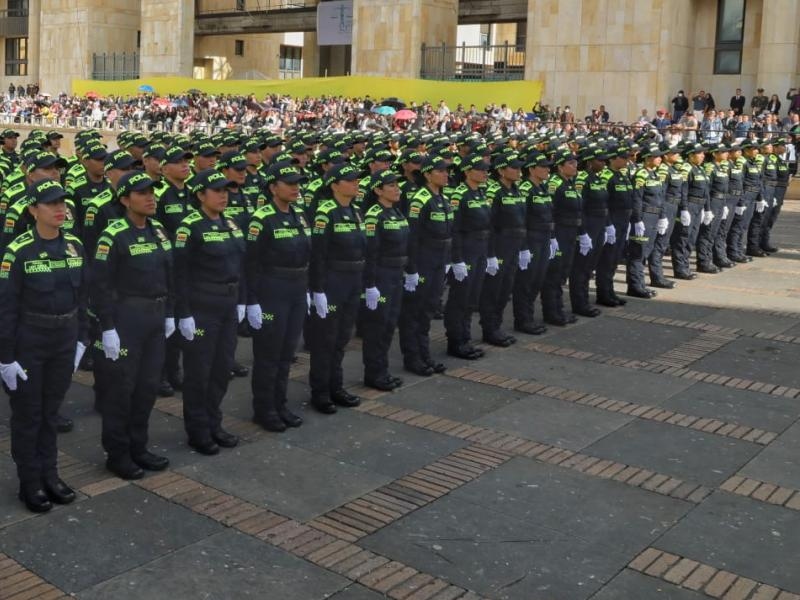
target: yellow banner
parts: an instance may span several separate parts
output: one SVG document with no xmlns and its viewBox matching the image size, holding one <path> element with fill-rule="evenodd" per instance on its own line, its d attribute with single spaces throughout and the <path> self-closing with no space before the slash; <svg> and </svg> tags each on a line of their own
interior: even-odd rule
<svg viewBox="0 0 800 600">
<path fill-rule="evenodd" d="M 270 93 L 287 94 L 296 97 L 342 96 L 349 97 L 363 97 L 368 94 L 374 99 L 397 97 L 407 103 L 428 101 L 435 105 L 443 98 L 452 110 L 461 103 L 467 110 L 472 103 L 481 111 L 489 103 L 506 104 L 513 110 L 520 108 L 528 112 L 541 97 L 542 84 L 538 81 L 481 82 L 458 82 L 352 76 L 348 77 L 310 78 L 283 80 L 207 80 L 173 77 L 164 77 L 119 81 L 73 80 L 72 93 L 82 96 L 89 92 L 96 92 L 99 96 L 118 95 L 138 95 L 140 86 L 150 85 L 157 95 L 182 94 L 193 88 L 210 94 L 256 95 L 259 99 Z"/>
</svg>

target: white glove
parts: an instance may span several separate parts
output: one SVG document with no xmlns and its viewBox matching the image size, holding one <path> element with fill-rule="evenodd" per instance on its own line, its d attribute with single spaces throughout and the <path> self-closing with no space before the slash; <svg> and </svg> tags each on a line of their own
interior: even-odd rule
<svg viewBox="0 0 800 600">
<path fill-rule="evenodd" d="M 165 318 L 165 337 L 168 338 L 174 333 L 176 329 L 175 320 L 174 318 Z"/>
<path fill-rule="evenodd" d="M 104 352 L 106 358 L 115 361 L 119 358 L 121 345 L 119 336 L 116 329 L 102 331 L 102 344 Z"/>
<path fill-rule="evenodd" d="M 313 292 L 313 302 L 316 312 L 319 317 L 323 319 L 327 317 L 328 311 L 328 305 L 327 298 L 325 293 L 321 293 Z"/>
<path fill-rule="evenodd" d="M 367 309 L 372 310 L 376 310 L 378 306 L 378 302 L 380 297 L 380 292 L 377 287 L 372 287 L 365 290 L 365 297 L 366 305 Z"/>
<path fill-rule="evenodd" d="M 188 341 L 193 341 L 196 330 L 196 326 L 195 321 L 193 317 L 183 318 L 178 320 L 178 329 L 181 335 Z"/>
<path fill-rule="evenodd" d="M 743 216 L 746 211 L 746 206 L 736 206 L 734 210 L 735 214 L 739 216 Z"/>
<path fill-rule="evenodd" d="M 24 370 L 18 362 L 14 361 L 14 362 L 7 364 L 0 363 L 0 377 L 10 391 L 15 391 L 17 388 L 17 376 L 25 382 L 28 378 Z"/>
<path fill-rule="evenodd" d="M 592 247 L 592 240 L 588 234 L 584 233 L 578 237 L 579 245 L 579 251 L 581 255 L 585 256 L 591 251 Z"/>
<path fill-rule="evenodd" d="M 762 213 L 767 207 L 767 202 L 762 198 L 757 201 L 755 211 L 758 213 Z"/>
<path fill-rule="evenodd" d="M 704 211 L 702 217 L 702 224 L 706 226 L 709 226 L 714 219 L 714 215 L 713 211 L 708 210 L 710 211 Z"/>
<path fill-rule="evenodd" d="M 616 230 L 613 224 L 605 227 L 604 238 L 604 244 L 614 245 L 616 242 Z"/>
<path fill-rule="evenodd" d="M 638 221 L 640 222 L 635 223 L 633 228 L 634 230 L 634 234 L 636 237 L 640 237 L 644 236 L 645 230 L 645 225 L 643 221 Z"/>
<path fill-rule="evenodd" d="M 559 246 L 557 238 L 550 238 L 550 246 L 549 251 L 550 249 L 549 259 L 551 260 L 555 258 L 558 251 L 559 251 Z"/>
<path fill-rule="evenodd" d="M 691 215 L 688 210 L 680 210 L 680 222 L 682 226 L 687 227 L 691 225 Z"/>
<path fill-rule="evenodd" d="M 245 310 L 248 323 L 252 329 L 257 330 L 261 329 L 262 325 L 262 310 L 259 304 L 255 304 L 251 305 L 247 305 Z"/>
<path fill-rule="evenodd" d="M 667 218 L 660 218 L 657 222 L 656 230 L 659 235 L 663 235 L 666 233 L 669 226 L 669 222 Z"/>
<path fill-rule="evenodd" d="M 452 264 L 452 270 L 454 277 L 456 281 L 460 282 L 467 278 L 468 272 L 467 265 L 463 262 L 462 262 Z"/>
<path fill-rule="evenodd" d="M 527 270 L 531 261 L 532 257 L 530 250 L 524 249 L 519 252 L 518 257 L 518 265 L 520 270 Z"/>
<path fill-rule="evenodd" d="M 414 273 L 408 274 L 408 273 L 404 275 L 404 290 L 408 292 L 415 292 L 419 283 L 419 273 Z"/>
<path fill-rule="evenodd" d="M 237 319 L 238 323 L 240 323 L 244 320 L 246 313 L 246 309 L 245 305 L 238 305 L 237 303 Z"/>
<path fill-rule="evenodd" d="M 77 370 L 83 356 L 86 350 L 86 346 L 82 342 L 78 341 L 76 347 L 76 352 L 74 362 L 74 367 L 73 372 L 74 374 Z"/>
<path fill-rule="evenodd" d="M 491 276 L 495 276 L 499 270 L 499 263 L 497 257 L 487 257 L 486 273 Z"/>
<path fill-rule="evenodd" d="M 445 275 L 447 275 L 450 271 L 452 267 L 452 264 L 446 264 L 445 267 Z"/>
<path fill-rule="evenodd" d="M 307 315 L 310 315 L 311 307 L 312 303 L 311 294 L 307 292 L 306 296 L 307 304 Z"/>
<path fill-rule="evenodd" d="M 729 214 L 729 208 L 726 206 L 724 206 L 721 218 L 721 220 L 726 220 Z"/>
<path fill-rule="evenodd" d="M 778 202 L 777 197 L 774 197 L 773 200 L 772 205 L 773 207 L 777 207 L 778 206 Z"/>
</svg>

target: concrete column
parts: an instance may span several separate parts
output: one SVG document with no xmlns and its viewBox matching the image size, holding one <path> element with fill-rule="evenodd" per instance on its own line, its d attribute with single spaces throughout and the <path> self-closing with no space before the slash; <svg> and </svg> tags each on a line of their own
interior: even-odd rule
<svg viewBox="0 0 800 600">
<path fill-rule="evenodd" d="M 353 0 L 353 35 L 351 67 L 353 75 L 370 75 L 419 79 L 421 67 L 421 44 L 455 46 L 458 15 L 458 0 Z"/>
<path fill-rule="evenodd" d="M 305 32 L 303 38 L 303 77 L 318 77 L 320 74 L 320 48 L 317 43 L 317 36 L 316 32 Z"/>
<path fill-rule="evenodd" d="M 800 32 L 797 25 L 800 18 L 800 4 L 795 0 L 769 0 L 763 2 L 760 35 L 760 47 L 758 56 L 757 87 L 764 87 L 766 95 L 777 94 L 784 106 L 782 108 L 784 113 L 788 105 L 785 97 L 787 90 L 800 86 L 798 75 L 798 55 L 800 48 Z"/>
<path fill-rule="evenodd" d="M 141 0 L 141 32 L 140 69 L 141 77 L 158 76 L 176 76 L 191 77 L 193 68 L 194 22 L 194 0 Z"/>
<path fill-rule="evenodd" d="M 40 82 L 40 75 L 39 62 L 40 50 L 39 46 L 41 38 L 40 32 L 41 12 L 41 5 L 40 0 L 29 0 L 28 33 L 28 76 L 31 81 Z"/>
</svg>

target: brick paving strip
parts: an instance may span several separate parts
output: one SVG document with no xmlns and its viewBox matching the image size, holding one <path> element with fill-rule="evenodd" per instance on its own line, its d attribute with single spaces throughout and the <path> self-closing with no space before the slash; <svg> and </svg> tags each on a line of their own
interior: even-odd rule
<svg viewBox="0 0 800 600">
<path fill-rule="evenodd" d="M 710 418 L 704 418 L 680 413 L 651 406 L 610 399 L 596 394 L 563 388 L 558 386 L 544 384 L 533 380 L 523 380 L 505 377 L 489 372 L 461 367 L 448 371 L 447 376 L 510 390 L 519 390 L 542 396 L 592 407 L 611 412 L 630 415 L 640 419 L 656 421 L 718 435 L 747 441 L 766 446 L 777 437 L 778 433 L 766 431 L 760 429 Z"/>
<path fill-rule="evenodd" d="M 738 475 L 733 475 L 720 486 L 721 490 L 734 494 L 747 497 L 757 501 L 785 507 L 793 510 L 800 511 L 800 491 Z"/>
<path fill-rule="evenodd" d="M 68 594 L 44 580 L 34 573 L 3 553 L 0 553 L 0 600 L 58 600 L 72 598 Z"/>
<path fill-rule="evenodd" d="M 641 370 L 732 388 L 751 391 L 793 399 L 800 397 L 800 389 L 783 385 L 765 382 L 760 382 L 712 373 L 694 370 L 684 367 L 671 366 L 653 361 L 643 361 L 595 353 L 543 343 L 535 342 L 521 345 L 522 348 L 535 352 L 572 358 L 602 364 L 636 370 Z"/>
<path fill-rule="evenodd" d="M 651 546 L 642 552 L 627 565 L 629 569 L 680 587 L 705 594 L 710 597 L 725 600 L 800 600 L 800 595 L 720 569 L 688 558 L 665 552 Z"/>
</svg>

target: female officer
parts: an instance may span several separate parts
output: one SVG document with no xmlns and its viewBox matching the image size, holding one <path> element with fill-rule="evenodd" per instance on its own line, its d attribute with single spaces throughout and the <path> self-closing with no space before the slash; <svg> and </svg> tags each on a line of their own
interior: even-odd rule
<svg viewBox="0 0 800 600">
<path fill-rule="evenodd" d="M 310 251 L 310 232 L 302 208 L 298 204 L 300 197 L 300 185 L 306 179 L 294 165 L 276 165 L 267 170 L 265 177 L 271 199 L 253 215 L 247 232 L 246 269 L 248 299 L 247 306 L 247 319 L 253 330 L 253 366 L 252 385 L 254 421 L 267 430 L 281 432 L 287 427 L 299 427 L 303 420 L 286 407 L 289 372 L 308 308 L 307 293 L 307 276 Z"/>
<path fill-rule="evenodd" d="M 32 202 L 28 209 L 36 225 L 10 243 L 0 266 L 0 376 L 11 399 L 11 448 L 20 481 L 19 497 L 32 512 L 46 512 L 52 508 L 51 502 L 66 504 L 75 500 L 75 493 L 59 478 L 57 470 L 56 419 L 58 409 L 88 342 L 83 246 L 77 238 L 60 230 L 66 214 L 65 191 L 56 180 L 43 179 L 31 185 L 28 194 Z"/>
<path fill-rule="evenodd" d="M 401 193 L 397 175 L 390 170 L 381 170 L 371 176 L 364 205 L 370 207 L 365 216 L 365 226 L 367 241 L 367 249 L 364 276 L 366 310 L 361 311 L 363 341 L 364 385 L 384 391 L 389 391 L 401 385 L 403 380 L 388 374 L 388 353 L 399 315 L 403 284 L 403 269 L 407 260 L 408 236 L 408 223 L 398 207 Z"/>
<path fill-rule="evenodd" d="M 228 201 L 228 189 L 233 183 L 213 168 L 197 172 L 194 178 L 194 189 L 200 207 L 183 219 L 176 231 L 174 256 L 175 264 L 175 305 L 179 332 L 189 342 L 183 345 L 185 375 L 183 393 L 184 425 L 192 448 L 205 455 L 218 454 L 220 446 L 228 448 L 237 446 L 238 438 L 223 430 L 220 406 L 227 389 L 236 346 L 237 323 L 244 318 L 244 310 L 238 310 L 237 306 L 244 307 L 245 292 L 242 277 L 245 248 L 244 234 L 233 218 L 224 216 Z"/>
</svg>

